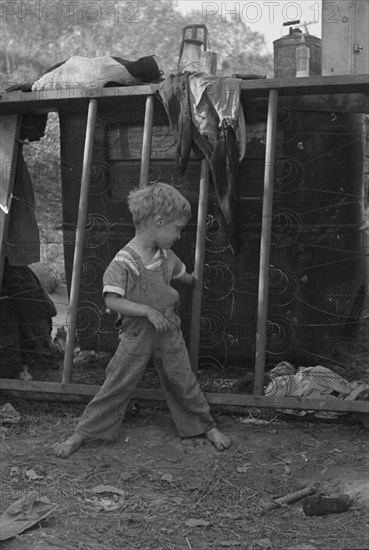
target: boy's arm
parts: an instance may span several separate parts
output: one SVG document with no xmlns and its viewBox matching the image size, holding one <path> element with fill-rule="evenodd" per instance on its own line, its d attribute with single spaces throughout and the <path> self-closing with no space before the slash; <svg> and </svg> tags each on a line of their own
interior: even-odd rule
<svg viewBox="0 0 369 550">
<path fill-rule="evenodd" d="M 107 292 L 104 296 L 106 305 L 108 309 L 116 313 L 123 315 L 135 316 L 140 317 L 146 317 L 147 310 L 148 306 L 130 301 L 115 293 Z"/>
<path fill-rule="evenodd" d="M 173 266 L 172 276 L 172 280 L 179 281 L 185 284 L 192 285 L 194 282 L 194 278 L 193 274 L 188 273 L 185 265 L 180 259 L 172 250 L 168 250 L 167 253 L 169 260 Z"/>
<path fill-rule="evenodd" d="M 136 317 L 145 317 L 154 326 L 155 330 L 161 333 L 166 332 L 169 326 L 169 324 L 165 317 L 157 310 L 147 305 L 137 303 L 126 299 L 118 294 L 110 292 L 106 292 L 104 296 L 105 298 L 106 307 L 110 310 L 118 314 Z"/>
<path fill-rule="evenodd" d="M 176 280 L 180 282 L 185 284 L 192 285 L 194 282 L 194 275 L 187 272 L 185 272 L 182 276 L 178 277 L 177 278 Z"/>
</svg>

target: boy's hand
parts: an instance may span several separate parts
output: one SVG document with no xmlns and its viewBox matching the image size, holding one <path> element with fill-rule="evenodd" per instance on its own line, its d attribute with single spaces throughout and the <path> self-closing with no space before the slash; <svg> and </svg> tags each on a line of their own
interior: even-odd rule
<svg viewBox="0 0 369 550">
<path fill-rule="evenodd" d="M 180 281 L 182 283 L 190 285 L 193 285 L 195 280 L 194 275 L 194 271 L 191 275 L 187 272 L 186 272 L 177 280 Z"/>
<path fill-rule="evenodd" d="M 146 316 L 149 321 L 154 327 L 156 331 L 160 333 L 164 333 L 168 330 L 169 326 L 169 324 L 166 318 L 158 311 L 152 308 L 149 308 Z"/>
</svg>

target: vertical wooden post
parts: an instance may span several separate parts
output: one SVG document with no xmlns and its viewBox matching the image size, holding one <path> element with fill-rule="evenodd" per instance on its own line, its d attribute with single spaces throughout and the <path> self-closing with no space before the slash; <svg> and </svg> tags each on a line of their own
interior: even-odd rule
<svg viewBox="0 0 369 550">
<path fill-rule="evenodd" d="M 258 297 L 256 344 L 254 394 L 263 395 L 265 366 L 268 298 L 269 265 L 272 224 L 273 193 L 274 179 L 274 172 L 276 137 L 277 116 L 278 102 L 278 91 L 271 89 L 269 93 L 267 125 L 265 166 L 263 204 L 261 234 Z"/>
<path fill-rule="evenodd" d="M 4 115 L 0 117 L 0 209 L 0 289 L 1 289 L 4 265 L 5 257 L 5 245 L 7 237 L 11 207 L 18 153 L 18 140 L 20 132 L 21 118 L 19 115 L 14 114 L 10 115 Z"/>
<path fill-rule="evenodd" d="M 201 161 L 201 174 L 199 195 L 197 224 L 196 243 L 194 267 L 194 278 L 195 278 L 192 297 L 190 337 L 189 353 L 191 365 L 194 372 L 197 372 L 198 368 L 200 333 L 201 314 L 202 304 L 203 278 L 205 252 L 206 222 L 208 203 L 209 171 L 209 165 L 207 160 Z"/>
<path fill-rule="evenodd" d="M 365 74 L 369 73 L 369 35 L 368 31 L 369 13 L 369 2 L 367 1 L 329 0 L 322 0 L 322 72 L 323 76 L 341 75 L 348 74 Z"/>
<path fill-rule="evenodd" d="M 194 278 L 195 278 L 192 297 L 189 354 L 192 369 L 196 374 L 198 370 L 199 351 L 201 322 L 201 316 L 203 289 L 203 277 L 205 253 L 206 223 L 208 204 L 208 194 L 210 171 L 209 165 L 207 160 L 201 161 L 201 173 L 199 195 L 196 242 L 194 266 Z M 204 67 L 209 74 L 216 74 L 216 59 L 217 53 L 211 52 L 212 55 L 206 61 L 204 58 Z"/>
<path fill-rule="evenodd" d="M 80 280 L 82 268 L 83 252 L 85 229 L 87 219 L 88 199 L 92 158 L 95 128 L 97 112 L 97 99 L 90 99 L 89 103 L 84 150 L 83 165 L 77 225 L 75 243 L 70 298 L 70 304 L 68 316 L 68 322 L 66 344 L 64 360 L 62 383 L 71 383 L 72 370 L 76 332 L 76 326 L 78 307 Z"/>
<path fill-rule="evenodd" d="M 146 99 L 145 114 L 144 125 L 141 166 L 139 185 L 141 187 L 145 187 L 149 185 L 149 174 L 151 154 L 152 140 L 153 121 L 154 103 L 154 99 L 153 95 L 148 95 Z"/>
</svg>

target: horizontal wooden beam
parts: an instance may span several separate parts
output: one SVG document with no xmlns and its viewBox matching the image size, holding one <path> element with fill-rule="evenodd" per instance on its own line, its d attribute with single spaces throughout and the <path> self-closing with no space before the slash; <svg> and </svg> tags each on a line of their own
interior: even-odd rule
<svg viewBox="0 0 369 550">
<path fill-rule="evenodd" d="M 269 90 L 274 89 L 278 90 L 280 96 L 291 96 L 298 97 L 306 95 L 312 96 L 317 95 L 338 93 L 342 94 L 349 93 L 362 93 L 369 94 L 369 74 L 361 75 L 347 75 L 323 76 L 296 78 L 281 78 L 269 79 L 247 80 L 242 82 L 242 92 L 248 97 L 267 97 Z"/>
<path fill-rule="evenodd" d="M 0 114 L 24 112 L 32 112 L 39 113 L 63 109 L 74 108 L 81 104 L 86 104 L 86 109 L 90 98 L 98 98 L 102 103 L 114 108 L 114 102 L 117 101 L 117 108 L 121 102 L 121 98 L 144 96 L 156 93 L 158 89 L 159 84 L 148 84 L 140 86 L 133 86 L 101 88 L 90 87 L 55 90 L 46 90 L 35 92 L 24 92 L 20 91 L 4 92 L 0 93 Z M 326 94 L 360 94 L 369 95 L 369 74 L 362 75 L 344 75 L 297 78 L 287 78 L 247 80 L 242 82 L 242 95 L 246 98 L 267 98 L 270 90 L 277 89 L 280 97 L 316 96 L 317 102 L 321 101 L 319 97 Z"/>
<path fill-rule="evenodd" d="M 363 93 L 359 94 L 342 94 L 337 93 L 333 94 L 320 94 L 312 96 L 295 97 L 292 101 L 291 98 L 287 97 L 280 98 L 279 103 L 279 108 L 284 108 L 289 110 L 300 111 L 329 112 L 337 112 L 369 114 L 369 96 Z M 265 109 L 267 106 L 267 99 L 259 101 L 265 103 Z M 249 102 L 256 101 L 254 99 Z M 256 100 L 258 104 L 260 102 Z"/>
<path fill-rule="evenodd" d="M 11 112 L 33 112 L 40 113 L 78 107 L 81 102 L 86 104 L 86 109 L 89 103 L 89 100 L 94 98 L 99 99 L 113 107 L 115 101 L 119 101 L 123 98 L 153 95 L 158 89 L 157 83 L 152 85 L 117 87 L 100 88 L 96 87 L 74 88 L 55 90 L 47 90 L 31 92 L 15 91 L 1 93 L 0 98 L 0 114 Z"/>
<path fill-rule="evenodd" d="M 322 411 L 351 412 L 369 414 L 369 401 L 337 400 L 328 397 L 320 400 L 316 399 L 308 399 L 296 397 L 278 397 L 274 396 L 270 397 L 256 395 L 221 393 L 204 393 L 210 405 L 263 408 L 310 410 Z M 0 379 L 0 390 L 6 390 L 11 391 L 50 394 L 55 394 L 63 396 L 84 396 L 91 397 L 95 395 L 101 386 L 91 385 L 47 382 L 35 381 L 26 381 L 6 379 Z M 139 388 L 133 392 L 133 398 L 143 400 L 161 401 L 165 400 L 163 390 Z"/>
</svg>

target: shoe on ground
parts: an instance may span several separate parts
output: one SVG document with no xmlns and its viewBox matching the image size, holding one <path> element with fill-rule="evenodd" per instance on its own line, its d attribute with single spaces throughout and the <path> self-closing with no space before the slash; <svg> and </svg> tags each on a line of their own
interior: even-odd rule
<svg viewBox="0 0 369 550">
<path fill-rule="evenodd" d="M 351 499 L 349 495 L 345 494 L 340 494 L 329 496 L 329 497 L 322 494 L 316 494 L 305 497 L 303 504 L 303 510 L 306 515 L 311 516 L 320 516 L 329 514 L 346 512 L 351 504 Z"/>
</svg>

